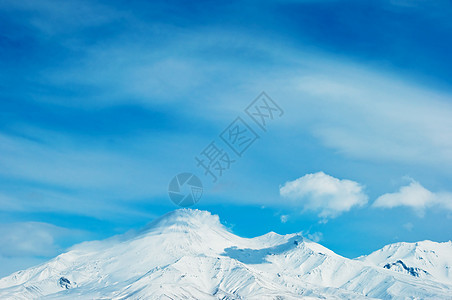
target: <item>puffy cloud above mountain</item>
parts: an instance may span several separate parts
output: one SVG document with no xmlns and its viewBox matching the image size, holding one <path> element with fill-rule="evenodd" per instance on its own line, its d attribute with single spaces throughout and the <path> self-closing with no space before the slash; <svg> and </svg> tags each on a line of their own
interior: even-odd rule
<svg viewBox="0 0 452 300">
<path fill-rule="evenodd" d="M 357 182 L 345 179 L 339 179 L 326 174 L 322 172 L 311 174 L 307 174 L 293 181 L 286 182 L 280 189 L 280 196 L 291 200 L 292 204 L 303 207 L 304 209 L 318 212 L 320 217 L 325 218 L 332 218 L 337 216 L 344 212 L 348 211 L 355 206 L 362 206 L 366 204 L 368 200 L 367 196 L 364 192 L 364 187 Z"/>
<path fill-rule="evenodd" d="M 430 191 L 424 187 L 417 181 L 411 180 L 410 184 L 406 186 L 402 186 L 397 192 L 391 193 L 387 193 L 377 198 L 377 200 L 373 203 L 373 207 L 390 208 L 403 206 L 412 208 L 422 215 L 426 208 L 437 206 L 448 210 L 452 210 L 452 193 L 446 192 L 440 192 L 436 193 Z"/>
</svg>

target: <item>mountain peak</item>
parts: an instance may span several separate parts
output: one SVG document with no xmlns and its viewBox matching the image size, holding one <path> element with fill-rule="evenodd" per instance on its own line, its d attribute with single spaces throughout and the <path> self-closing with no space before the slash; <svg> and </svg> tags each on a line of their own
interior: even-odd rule
<svg viewBox="0 0 452 300">
<path fill-rule="evenodd" d="M 374 265 L 419 277 L 431 279 L 446 283 L 450 283 L 452 278 L 452 273 L 450 272 L 452 259 L 452 242 L 436 242 L 428 240 L 416 242 L 411 243 L 403 242 L 396 243 L 384 246 L 383 248 L 374 252 L 369 255 L 358 258 L 358 259 Z"/>
<path fill-rule="evenodd" d="M 132 233 L 102 241 L 84 243 L 46 263 L 24 271 L 17 272 L 0 280 L 0 299 L 55 299 L 94 298 L 123 299 L 127 298 L 166 299 L 298 299 L 308 297 L 312 299 L 365 299 L 369 297 L 383 299 L 451 299 L 450 273 L 452 256 L 450 243 L 432 244 L 433 251 L 412 252 L 409 244 L 399 244 L 388 250 L 381 251 L 364 258 L 365 262 L 345 258 L 318 244 L 304 239 L 298 234 L 280 235 L 273 232 L 254 238 L 244 238 L 233 234 L 221 224 L 218 216 L 206 211 L 185 208 L 173 211 L 151 222 L 144 231 Z M 396 251 L 398 246 L 404 251 Z M 418 244 L 430 244 L 424 241 Z"/>
</svg>

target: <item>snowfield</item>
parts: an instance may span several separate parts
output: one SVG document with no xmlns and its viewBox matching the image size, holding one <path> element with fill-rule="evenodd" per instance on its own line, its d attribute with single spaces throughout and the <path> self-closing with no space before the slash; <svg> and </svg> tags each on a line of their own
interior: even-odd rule
<svg viewBox="0 0 452 300">
<path fill-rule="evenodd" d="M 281 235 L 272 232 L 262 236 L 249 239 L 234 235 L 221 224 L 218 217 L 205 211 L 181 209 L 170 213 L 153 222 L 141 231 L 113 237 L 103 241 L 87 242 L 75 246 L 69 251 L 39 266 L 15 273 L 0 280 L 0 299 L 279 299 L 452 299 L 452 242 L 440 243 L 428 241 L 413 243 L 398 243 L 387 246 L 367 256 L 351 259 L 336 254 L 332 251 L 297 234 Z"/>
</svg>

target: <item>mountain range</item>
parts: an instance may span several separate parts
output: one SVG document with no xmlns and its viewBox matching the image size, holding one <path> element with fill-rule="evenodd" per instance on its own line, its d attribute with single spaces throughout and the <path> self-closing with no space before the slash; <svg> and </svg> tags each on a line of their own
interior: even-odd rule
<svg viewBox="0 0 452 300">
<path fill-rule="evenodd" d="M 133 231 L 101 241 L 92 241 L 79 244 L 53 259 L 38 266 L 14 273 L 0 280 L 0 299 L 279 299 L 452 299 L 452 242 L 439 243 L 430 241 L 390 244 L 370 254 L 353 259 L 346 258 L 298 234 L 279 235 L 273 232 L 254 238 L 239 237 L 222 225 L 218 216 L 205 211 L 189 209 L 179 209 L 164 215 L 139 231 Z"/>
</svg>

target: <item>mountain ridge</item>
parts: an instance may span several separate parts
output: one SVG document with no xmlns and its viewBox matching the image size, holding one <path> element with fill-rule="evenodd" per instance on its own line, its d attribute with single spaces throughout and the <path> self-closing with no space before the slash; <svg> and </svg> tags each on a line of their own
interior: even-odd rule
<svg viewBox="0 0 452 300">
<path fill-rule="evenodd" d="M 71 299 L 76 298 L 145 299 L 296 299 L 303 297 L 314 299 L 373 299 L 415 298 L 420 299 L 437 298 L 441 299 L 452 298 L 452 285 L 444 275 L 452 263 L 449 253 L 450 243 L 431 243 L 438 259 L 425 247 L 416 252 L 408 251 L 411 247 L 407 243 L 399 245 L 400 251 L 395 251 L 397 247 L 389 245 L 369 255 L 355 259 L 345 258 L 325 247 L 298 234 L 281 235 L 271 232 L 255 238 L 243 238 L 235 235 L 221 223 L 219 217 L 206 211 L 187 209 L 180 209 L 169 213 L 155 220 L 141 230 L 124 234 L 102 241 L 87 242 L 74 246 L 70 250 L 43 264 L 0 279 L 0 299 Z M 425 268 L 416 257 L 420 257 L 429 262 L 428 276 L 417 277 L 403 272 L 404 268 L 384 266 L 401 260 L 406 268 Z M 390 259 L 386 257 L 394 251 Z"/>
</svg>

